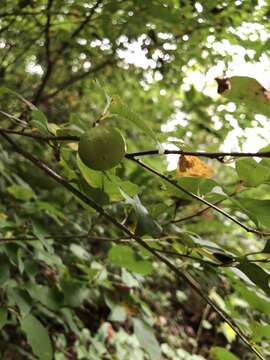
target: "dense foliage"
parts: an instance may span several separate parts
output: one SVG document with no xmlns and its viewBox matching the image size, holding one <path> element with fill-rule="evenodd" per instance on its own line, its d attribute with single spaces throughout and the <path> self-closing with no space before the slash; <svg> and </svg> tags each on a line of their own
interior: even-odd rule
<svg viewBox="0 0 270 360">
<path fill-rule="evenodd" d="M 222 80 L 215 81 L 214 76 L 221 77 L 244 74 L 231 62 L 241 53 L 242 61 L 251 64 L 268 58 L 270 6 L 264 1 L 124 0 L 2 0 L 0 5 L 0 139 L 0 229 L 0 296 L 0 359 L 39 359 L 43 360 L 94 359 L 140 360 L 144 359 L 203 360 L 267 359 L 270 354 L 270 288 L 269 284 L 270 222 L 270 163 L 268 147 L 255 149 L 266 153 L 256 157 L 239 152 L 231 155 L 222 153 L 225 140 L 236 131 L 240 152 L 247 141 L 245 136 L 256 132 L 267 125 L 269 95 L 261 85 L 246 78 L 233 79 L 226 89 Z M 106 124 L 119 129 L 126 140 L 127 154 L 117 167 L 104 171 L 96 171 L 87 167 L 78 156 L 78 140 L 84 132 Z M 165 150 L 176 149 L 170 160 L 176 166 L 181 153 L 177 171 L 169 169 Z M 267 145 L 267 129 L 262 135 Z"/>
</svg>

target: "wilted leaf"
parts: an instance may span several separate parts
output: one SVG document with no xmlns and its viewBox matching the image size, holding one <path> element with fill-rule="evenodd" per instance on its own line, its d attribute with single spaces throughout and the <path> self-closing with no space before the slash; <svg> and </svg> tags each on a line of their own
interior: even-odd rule
<svg viewBox="0 0 270 360">
<path fill-rule="evenodd" d="M 179 176 L 194 177 L 203 177 L 208 178 L 214 176 L 214 174 L 213 170 L 197 157 L 196 156 L 192 156 L 180 155 L 177 168 L 177 175 Z"/>
</svg>

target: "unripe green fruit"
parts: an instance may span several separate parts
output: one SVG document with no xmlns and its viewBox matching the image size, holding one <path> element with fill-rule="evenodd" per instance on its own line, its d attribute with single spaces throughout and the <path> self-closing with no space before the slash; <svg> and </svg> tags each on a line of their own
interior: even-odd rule
<svg viewBox="0 0 270 360">
<path fill-rule="evenodd" d="M 101 171 L 110 169 L 114 167 L 119 164 L 125 155 L 126 147 L 125 141 L 121 134 L 118 130 L 111 127 L 101 125 L 90 129 L 83 134 L 80 139 L 79 146 L 79 155 L 83 163 L 90 168 L 94 170 L 99 170 Z"/>
</svg>

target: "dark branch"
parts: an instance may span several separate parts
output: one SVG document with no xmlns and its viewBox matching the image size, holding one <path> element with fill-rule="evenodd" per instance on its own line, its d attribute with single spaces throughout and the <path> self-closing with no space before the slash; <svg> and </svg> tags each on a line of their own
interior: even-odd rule
<svg viewBox="0 0 270 360">
<path fill-rule="evenodd" d="M 68 180 L 53 170 L 45 163 L 28 152 L 21 147 L 15 142 L 4 132 L 0 130 L 0 135 L 12 146 L 13 151 L 23 156 L 49 176 L 86 204 L 94 209 L 107 220 L 129 237 L 134 239 L 137 243 L 147 250 L 163 263 L 167 265 L 170 270 L 173 271 L 177 278 L 182 280 L 191 286 L 202 299 L 211 306 L 228 325 L 235 331 L 250 350 L 258 356 L 261 360 L 265 360 L 263 356 L 250 341 L 230 316 L 214 302 L 204 292 L 190 274 L 186 272 L 182 272 L 172 263 L 165 257 L 161 255 L 154 249 L 138 236 L 133 233 L 126 227 L 109 214 L 100 206 L 87 196 L 74 187 Z"/>
<path fill-rule="evenodd" d="M 132 158 L 140 156 L 159 155 L 159 156 L 164 155 L 174 154 L 179 155 L 183 155 L 196 156 L 203 157 L 220 160 L 220 158 L 227 157 L 233 157 L 237 158 L 244 157 L 252 157 L 269 158 L 270 156 L 270 151 L 264 152 L 209 152 L 196 151 L 174 150 L 166 150 L 162 153 L 161 153 L 157 150 L 150 150 L 148 151 L 144 151 L 126 154 L 127 159 L 128 158 Z"/>
<path fill-rule="evenodd" d="M 128 153 L 124 156 L 128 159 L 133 160 L 136 156 L 167 155 L 171 154 L 184 155 L 189 155 L 193 156 L 210 158 L 219 160 L 220 158 L 228 156 L 229 157 L 239 158 L 243 157 L 247 157 L 270 158 L 270 151 L 264 152 L 205 152 L 195 151 L 173 150 L 165 150 L 163 154 L 159 154 L 158 150 L 150 150 L 152 151 L 147 151 L 132 153 Z M 5 129 L 1 129 L 1 131 L 12 133 L 18 135 L 30 137 L 46 141 L 48 140 L 55 141 L 64 141 L 77 142 L 80 138 L 77 136 L 45 136 L 41 134 L 37 133 L 24 132 L 14 131 L 10 131 Z M 59 92 L 59 89 L 54 92 L 46 96 L 41 100 L 44 100 L 54 96 Z M 99 64 L 99 69 L 104 65 Z M 98 71 L 93 69 L 92 71 Z M 13 115 L 9 115 L 10 118 Z M 84 74 L 79 75 L 83 76 Z"/>
<path fill-rule="evenodd" d="M 63 43 L 61 47 L 57 50 L 56 55 L 53 60 L 51 57 L 50 44 L 50 33 L 49 33 L 51 22 L 51 12 L 50 12 L 53 0 L 48 0 L 47 11 L 47 20 L 45 28 L 45 39 L 46 59 L 47 65 L 46 70 L 43 77 L 40 85 L 32 101 L 32 103 L 36 105 L 41 102 L 42 95 L 45 87 L 49 80 L 52 74 L 54 65 L 55 65 L 60 55 L 62 57 L 69 46 L 72 39 L 76 38 L 90 21 L 96 10 L 102 1 L 103 0 L 97 0 L 96 4 L 92 7 L 90 12 L 83 22 L 77 27 L 71 35 L 68 41 Z M 58 88 L 55 92 L 55 95 L 50 95 L 45 96 L 46 99 L 54 96 L 63 90 L 61 83 Z M 81 79 L 80 76 L 76 81 L 74 76 L 74 82 Z M 84 75 L 88 73 L 88 72 L 79 75 Z M 66 87 L 65 82 L 64 83 L 64 87 Z M 73 83 L 71 80 L 71 84 Z"/>
<path fill-rule="evenodd" d="M 78 81 L 82 80 L 95 73 L 101 70 L 108 65 L 113 65 L 117 61 L 112 59 L 112 54 L 108 59 L 99 64 L 87 71 L 77 74 L 65 81 L 60 84 L 56 85 L 57 89 L 54 91 L 42 97 L 39 102 L 44 102 L 54 97 L 64 90 Z"/>
<path fill-rule="evenodd" d="M 40 85 L 33 99 L 33 104 L 37 104 L 51 75 L 53 68 L 53 63 L 51 57 L 51 45 L 50 33 L 51 19 L 51 15 L 50 11 L 53 3 L 53 0 L 48 0 L 47 9 L 46 8 L 47 15 L 47 19 L 45 27 L 45 46 L 46 66 L 46 70 L 43 77 Z"/>
<path fill-rule="evenodd" d="M 96 4 L 91 8 L 91 10 L 84 20 L 74 31 L 71 35 L 69 39 L 69 42 L 64 42 L 60 49 L 59 50 L 59 54 L 61 54 L 62 55 L 65 50 L 69 47 L 70 41 L 71 40 L 77 37 L 90 21 L 96 10 L 102 2 L 102 0 L 97 0 Z"/>
<path fill-rule="evenodd" d="M 173 220 L 174 221 L 170 221 L 170 223 L 178 223 L 186 221 L 194 218 L 201 215 L 205 212 L 212 208 L 209 206 L 206 207 L 200 210 L 195 213 L 188 216 Z M 224 201 L 228 199 L 226 198 L 219 200 L 214 203 L 214 205 L 218 205 Z M 229 197 L 233 197 L 237 192 L 235 191 L 229 195 Z"/>
<path fill-rule="evenodd" d="M 0 131 L 9 134 L 19 135 L 25 137 L 33 138 L 37 140 L 40 140 L 45 142 L 52 141 L 62 141 L 75 142 L 79 141 L 79 137 L 75 136 L 48 136 L 40 134 L 41 133 L 23 131 L 19 131 L 7 129 L 1 129 L 0 127 Z"/>
<path fill-rule="evenodd" d="M 248 232 L 253 233 L 259 235 L 270 235 L 270 232 L 266 232 L 254 229 L 247 226 L 220 208 L 201 197 L 187 190 L 176 182 L 176 181 L 170 179 L 164 175 L 160 173 L 141 161 L 135 158 L 131 157 L 130 159 L 132 160 L 142 167 L 169 183 L 186 194 L 192 198 L 201 202 L 220 213 L 230 220 L 238 225 Z"/>
</svg>

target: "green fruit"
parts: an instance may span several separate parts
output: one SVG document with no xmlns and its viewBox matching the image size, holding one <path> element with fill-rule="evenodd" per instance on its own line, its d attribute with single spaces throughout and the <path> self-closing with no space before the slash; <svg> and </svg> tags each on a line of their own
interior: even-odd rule
<svg viewBox="0 0 270 360">
<path fill-rule="evenodd" d="M 121 134 L 118 130 L 111 127 L 101 125 L 90 129 L 83 134 L 80 139 L 79 146 L 79 155 L 83 163 L 90 168 L 94 170 L 99 170 L 101 171 L 110 169 L 114 167 L 119 164 L 124 157 L 126 149 L 125 141 Z"/>
</svg>

